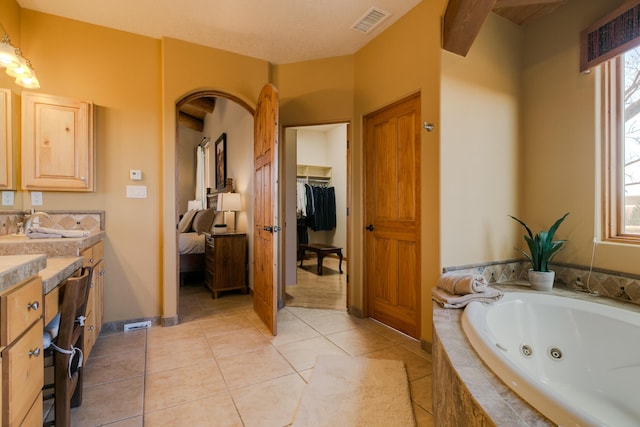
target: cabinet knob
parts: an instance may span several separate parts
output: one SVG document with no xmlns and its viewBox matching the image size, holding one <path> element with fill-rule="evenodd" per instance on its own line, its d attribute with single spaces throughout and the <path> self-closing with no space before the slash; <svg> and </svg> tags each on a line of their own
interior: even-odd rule
<svg viewBox="0 0 640 427">
<path fill-rule="evenodd" d="M 93 264 L 94 263 L 94 259 L 92 258 L 91 257 L 88 261 L 89 264 Z"/>
<path fill-rule="evenodd" d="M 35 301 L 28 304 L 27 305 L 27 309 L 30 310 L 38 310 L 39 308 L 39 301 Z"/>
<path fill-rule="evenodd" d="M 86 181 L 86 177 L 80 177 L 81 182 L 82 181 Z"/>
<path fill-rule="evenodd" d="M 101 270 L 99 273 L 100 276 L 104 276 L 105 274 L 105 270 Z"/>
<path fill-rule="evenodd" d="M 40 348 L 36 347 L 35 349 L 28 352 L 29 357 L 39 357 L 39 356 L 41 352 Z"/>
<path fill-rule="evenodd" d="M 96 328 L 94 327 L 96 326 L 92 325 L 88 327 L 88 330 L 92 331 Z"/>
</svg>

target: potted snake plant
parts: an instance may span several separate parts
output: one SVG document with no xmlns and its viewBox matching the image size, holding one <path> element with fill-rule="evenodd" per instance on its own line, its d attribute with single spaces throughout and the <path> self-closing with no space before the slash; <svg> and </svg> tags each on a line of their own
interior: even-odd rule
<svg viewBox="0 0 640 427">
<path fill-rule="evenodd" d="M 566 240 L 553 240 L 554 235 L 560 225 L 569 213 L 566 213 L 554 223 L 548 231 L 543 230 L 534 235 L 525 222 L 513 216 L 509 216 L 523 226 L 527 233 L 523 236 L 530 251 L 528 252 L 519 249 L 532 265 L 528 272 L 529 281 L 533 289 L 540 290 L 550 290 L 553 286 L 555 276 L 555 272 L 549 269 L 549 263 L 562 247 Z"/>
</svg>

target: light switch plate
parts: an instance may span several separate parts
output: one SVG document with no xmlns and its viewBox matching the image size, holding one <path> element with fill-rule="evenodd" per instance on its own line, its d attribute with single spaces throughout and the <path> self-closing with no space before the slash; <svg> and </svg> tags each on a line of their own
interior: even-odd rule
<svg viewBox="0 0 640 427">
<path fill-rule="evenodd" d="M 31 197 L 31 205 L 34 206 L 42 206 L 43 202 L 43 197 L 42 192 L 32 192 L 30 193 Z"/>
<path fill-rule="evenodd" d="M 2 205 L 5 206 L 13 206 L 14 204 L 14 192 L 12 191 L 2 191 Z"/>
<path fill-rule="evenodd" d="M 147 198 L 147 187 L 145 186 L 137 186 L 127 185 L 126 188 L 126 197 L 129 198 Z"/>
</svg>

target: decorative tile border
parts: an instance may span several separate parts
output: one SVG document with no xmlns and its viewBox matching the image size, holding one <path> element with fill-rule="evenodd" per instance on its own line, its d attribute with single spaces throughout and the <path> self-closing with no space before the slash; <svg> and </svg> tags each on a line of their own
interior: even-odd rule
<svg viewBox="0 0 640 427">
<path fill-rule="evenodd" d="M 640 305 L 640 275 L 636 275 L 595 268 L 591 270 L 587 267 L 570 264 L 558 263 L 551 266 L 556 273 L 555 286 L 561 286 L 569 290 L 580 291 L 591 291 L 603 296 Z M 455 271 L 461 273 L 482 275 L 490 283 L 502 282 L 514 280 L 527 280 L 529 264 L 526 260 L 507 260 L 478 264 L 447 267 L 443 268 L 443 272 Z"/>
<path fill-rule="evenodd" d="M 93 232 L 105 230 L 105 212 L 96 210 L 48 210 L 47 212 L 53 219 L 53 223 L 47 219 L 43 219 L 42 225 L 48 227 L 60 227 L 63 229 L 78 229 L 87 230 Z M 20 210 L 12 211 L 0 211 L 0 235 L 5 235 L 14 233 L 18 231 L 18 223 L 23 222 L 28 212 Z"/>
</svg>

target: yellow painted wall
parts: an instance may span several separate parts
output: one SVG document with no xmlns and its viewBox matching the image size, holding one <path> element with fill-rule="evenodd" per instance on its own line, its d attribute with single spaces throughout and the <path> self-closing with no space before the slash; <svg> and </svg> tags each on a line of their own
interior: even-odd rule
<svg viewBox="0 0 640 427">
<path fill-rule="evenodd" d="M 552 15 L 532 22 L 525 30 L 523 85 L 523 97 L 524 159 L 522 177 L 526 193 L 522 193 L 523 216 L 536 228 L 547 227 L 564 212 L 571 212 L 558 232 L 558 236 L 569 240 L 556 260 L 581 265 L 590 265 L 595 224 L 599 223 L 599 216 L 594 211 L 594 207 L 600 207 L 598 199 L 600 189 L 596 184 L 595 172 L 599 151 L 596 135 L 596 83 L 597 73 L 579 74 L 579 32 L 621 4 L 624 0 L 593 0 L 588 2 L 570 2 Z M 640 274 L 640 246 L 600 243 L 596 249 L 594 266 L 601 268 L 636 274 Z"/>
<path fill-rule="evenodd" d="M 490 14 L 466 58 L 442 50 L 441 103 L 442 128 L 441 137 L 441 195 L 442 265 L 446 267 L 520 258 L 520 254 L 513 249 L 521 234 L 507 214 L 520 215 L 519 196 L 521 192 L 519 164 L 521 147 L 520 111 L 523 29 L 498 15 Z"/>
<path fill-rule="evenodd" d="M 160 41 L 148 38 L 23 9 L 22 14 L 22 47 L 29 55 L 38 74 L 42 86 L 38 92 L 77 98 L 94 102 L 96 107 L 96 173 L 97 191 L 92 193 L 44 192 L 42 209 L 97 209 L 106 211 L 105 278 L 105 321 L 154 316 L 158 314 L 159 298 L 160 213 L 159 209 L 162 198 L 160 159 L 161 125 L 160 92 Z M 126 199 L 125 186 L 132 183 L 129 179 L 129 169 L 140 169 L 143 173 L 143 180 L 135 183 L 147 186 L 148 199 Z M 25 194 L 24 209 L 30 208 L 29 197 Z"/>
<path fill-rule="evenodd" d="M 353 223 L 352 235 L 353 275 L 350 279 L 350 283 L 363 283 L 363 228 L 364 203 L 362 197 L 363 168 L 362 117 L 381 108 L 416 92 L 421 92 L 421 112 L 423 120 L 435 124 L 434 132 L 421 131 L 421 199 L 422 203 L 421 220 L 422 310 L 421 337 L 430 343 L 432 331 L 432 311 L 430 290 L 435 284 L 440 272 L 439 188 L 440 182 L 439 172 L 440 100 L 440 19 L 446 2 L 441 1 L 422 2 L 383 33 L 355 54 L 355 77 L 353 143 L 352 153 L 353 165 L 352 193 L 353 197 L 352 217 Z M 351 286 L 351 300 L 355 306 L 363 306 L 362 287 Z"/>
<path fill-rule="evenodd" d="M 352 122 L 352 156 L 351 303 L 363 309 L 362 117 L 410 94 L 421 92 L 422 119 L 435 125 L 434 132 L 421 131 L 422 199 L 422 338 L 431 341 L 431 290 L 443 266 L 512 258 L 511 247 L 519 243 L 519 229 L 505 215 L 515 212 L 537 227 L 548 223 L 567 210 L 572 213 L 559 235 L 571 239 L 560 260 L 588 265 L 594 220 L 596 143 L 594 135 L 595 76 L 578 73 L 578 31 L 615 6 L 606 0 L 577 5 L 570 3 L 550 17 L 539 19 L 523 29 L 491 15 L 466 59 L 440 51 L 440 20 L 446 0 L 423 2 L 354 55 L 275 66 L 260 60 L 172 39 L 156 40 L 21 9 L 13 0 L 2 0 L 0 11 L 19 36 L 12 36 L 33 62 L 42 83 L 42 92 L 93 100 L 97 106 L 97 193 L 44 193 L 44 209 L 103 209 L 107 212 L 106 279 L 106 321 L 161 315 L 166 318 L 176 317 L 177 277 L 175 241 L 176 207 L 175 102 L 199 90 L 221 90 L 253 107 L 262 85 L 271 79 L 280 89 L 282 124 L 301 124 L 348 120 Z M 637 247 L 601 244 L 596 254 L 596 267 L 637 273 Z M 149 196 L 145 201 L 124 198 L 129 169 L 142 169 Z M 468 202 L 478 205 L 479 214 L 472 216 Z M 0 85 L 18 90 L 1 76 Z M 459 222 L 471 218 L 472 226 L 459 227 Z"/>
<path fill-rule="evenodd" d="M 273 82 L 278 88 L 280 95 L 280 119 L 281 125 L 285 126 L 347 121 L 352 120 L 354 97 L 354 55 L 345 56 L 290 64 L 275 65 L 273 69 Z"/>
<path fill-rule="evenodd" d="M 162 41 L 162 106 L 163 133 L 161 150 L 162 154 L 162 175 L 161 180 L 164 187 L 163 198 L 158 208 L 163 213 L 162 232 L 164 236 L 161 269 L 164 286 L 160 291 L 162 295 L 162 317 L 167 318 L 175 318 L 177 314 L 178 284 L 176 238 L 175 231 L 179 212 L 176 208 L 176 152 L 175 148 L 176 130 L 176 102 L 187 95 L 202 90 L 216 90 L 224 92 L 240 100 L 254 108 L 261 89 L 269 80 L 271 72 L 269 64 L 265 61 L 165 37 Z"/>
<path fill-rule="evenodd" d="M 158 40 L 26 10 L 21 11 L 21 47 L 28 52 L 42 82 L 40 92 L 90 100 L 96 104 L 96 148 L 97 192 L 88 193 L 45 192 L 42 209 L 97 209 L 106 211 L 106 232 L 105 259 L 107 271 L 105 293 L 105 322 L 157 316 L 171 318 L 177 315 L 177 281 L 175 227 L 177 216 L 175 205 L 176 138 L 175 103 L 184 96 L 203 89 L 224 91 L 250 105 L 254 104 L 261 87 L 269 78 L 269 65 L 264 61 L 171 39 Z M 143 200 L 125 198 L 126 184 L 147 185 L 148 198 Z M 129 179 L 129 169 L 142 169 L 143 181 L 132 183 Z M 25 202 L 16 208 L 29 209 L 28 193 L 24 195 Z"/>
</svg>

